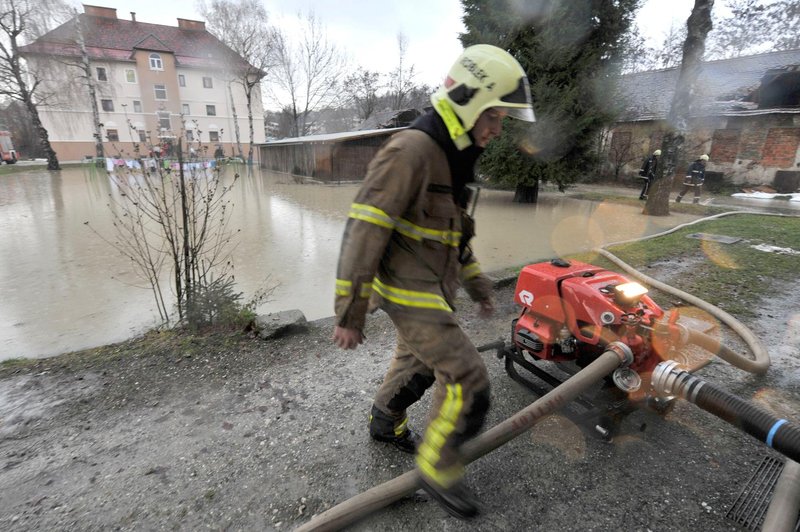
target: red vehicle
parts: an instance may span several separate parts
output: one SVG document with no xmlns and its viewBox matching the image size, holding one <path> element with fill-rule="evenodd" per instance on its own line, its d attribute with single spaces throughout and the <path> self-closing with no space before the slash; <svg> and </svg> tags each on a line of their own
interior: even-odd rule
<svg viewBox="0 0 800 532">
<path fill-rule="evenodd" d="M 10 131 L 0 131 L 0 158 L 8 164 L 13 164 L 17 162 L 17 155 L 12 142 Z"/>
</svg>

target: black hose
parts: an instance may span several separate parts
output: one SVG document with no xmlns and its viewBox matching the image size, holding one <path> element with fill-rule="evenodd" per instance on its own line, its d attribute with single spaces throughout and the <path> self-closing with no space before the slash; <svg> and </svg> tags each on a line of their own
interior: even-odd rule
<svg viewBox="0 0 800 532">
<path fill-rule="evenodd" d="M 664 395 L 678 395 L 765 443 L 772 448 L 796 462 L 800 460 L 800 427 L 786 419 L 780 418 L 753 404 L 726 392 L 681 368 L 673 361 L 660 363 L 653 372 L 652 383 L 657 393 Z"/>
</svg>

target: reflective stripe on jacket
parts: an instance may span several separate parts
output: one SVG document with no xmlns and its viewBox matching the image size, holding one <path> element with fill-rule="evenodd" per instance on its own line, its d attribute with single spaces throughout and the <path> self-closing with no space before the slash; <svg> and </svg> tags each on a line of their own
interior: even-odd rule
<svg viewBox="0 0 800 532">
<path fill-rule="evenodd" d="M 462 281 L 472 299 L 479 300 L 490 297 L 491 283 L 482 273 L 474 257 L 462 265 L 458 260 L 462 210 L 453 199 L 449 166 L 444 152 L 429 135 L 419 130 L 409 129 L 395 134 L 379 151 L 370 163 L 365 180 L 350 209 L 343 239 L 337 271 L 335 306 L 336 324 L 345 327 L 362 329 L 368 309 L 380 306 L 386 310 L 418 312 L 427 319 L 452 321 L 453 303 L 458 286 Z"/>
<path fill-rule="evenodd" d="M 688 167 L 684 181 L 684 185 L 693 186 L 698 186 L 704 184 L 705 171 L 705 167 L 700 161 L 695 161 Z"/>
</svg>

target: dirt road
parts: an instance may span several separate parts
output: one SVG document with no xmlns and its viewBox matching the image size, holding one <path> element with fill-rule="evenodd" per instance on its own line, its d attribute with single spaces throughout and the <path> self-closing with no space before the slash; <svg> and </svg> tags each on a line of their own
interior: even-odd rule
<svg viewBox="0 0 800 532">
<path fill-rule="evenodd" d="M 268 342 L 220 335 L 194 340 L 155 335 L 102 350 L 92 357 L 60 357 L 44 360 L 28 370 L 3 369 L 0 382 L 0 530 L 287 530 L 345 499 L 414 467 L 411 457 L 369 440 L 366 425 L 369 406 L 392 352 L 394 335 L 386 315 L 378 314 L 369 319 L 366 344 L 352 353 L 335 349 L 330 342 L 331 320 L 312 323 L 306 333 Z M 455 520 L 419 493 L 376 514 L 355 526 L 354 530 L 594 530 L 598 531 L 745 530 L 725 516 L 740 490 L 766 456 L 781 458 L 757 441 L 689 403 L 679 403 L 666 418 L 639 410 L 624 420 L 621 433 L 610 444 L 583 432 L 563 417 L 555 416 L 469 467 L 469 480 L 484 505 L 484 515 L 467 525 Z M 765 377 L 753 377 L 718 361 L 703 370 L 701 376 L 792 420 L 800 419 L 799 361 L 800 319 L 789 295 L 769 299 L 750 325 L 773 355 L 773 367 Z M 507 338 L 518 308 L 512 302 L 512 287 L 498 288 L 499 312 L 487 322 L 473 317 L 471 303 L 461 300 L 459 307 L 464 326 L 477 345 Z M 494 425 L 536 399 L 504 373 L 501 361 L 485 353 L 492 384 L 492 406 L 487 424 Z M 428 403 L 427 398 L 410 410 L 411 424 L 421 430 Z M 735 338 L 724 340 L 733 349 L 743 349 Z M 663 273 L 677 269 L 665 264 Z"/>
</svg>

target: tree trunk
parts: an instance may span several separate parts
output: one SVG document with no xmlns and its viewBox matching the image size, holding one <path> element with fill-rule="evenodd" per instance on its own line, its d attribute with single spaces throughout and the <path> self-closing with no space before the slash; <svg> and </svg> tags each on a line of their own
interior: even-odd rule
<svg viewBox="0 0 800 532">
<path fill-rule="evenodd" d="M 249 148 L 247 158 L 247 163 L 248 167 L 251 167 L 253 163 L 254 137 L 254 122 L 252 108 L 252 96 L 253 86 L 247 85 L 245 89 L 247 101 L 248 123 L 249 127 Z"/>
<path fill-rule="evenodd" d="M 235 140 L 238 154 L 240 159 L 244 159 L 243 151 L 241 145 L 240 130 L 238 122 L 238 118 L 236 110 L 232 88 L 230 82 L 228 85 L 231 102 L 231 106 L 234 126 Z"/>
<path fill-rule="evenodd" d="M 538 179 L 534 185 L 517 184 L 516 187 L 513 201 L 521 203 L 537 203 L 538 199 L 539 185 Z"/>
<path fill-rule="evenodd" d="M 180 269 L 176 267 L 176 291 L 178 302 L 179 319 L 183 319 L 191 306 L 192 292 L 193 288 L 190 275 L 189 224 L 189 206 L 187 200 L 186 185 L 186 181 L 184 173 L 182 149 L 182 138 L 178 137 L 178 151 L 179 185 L 181 200 L 181 211 L 183 231 L 182 237 L 183 265 L 184 275 L 183 288 L 181 285 Z M 182 296 L 182 288 L 185 299 L 185 306 L 181 308 Z"/>
<path fill-rule="evenodd" d="M 688 129 L 688 121 L 691 112 L 692 94 L 700 69 L 700 65 L 705 49 L 706 36 L 712 28 L 711 12 L 715 0 L 696 0 L 691 14 L 687 21 L 687 37 L 683 47 L 683 57 L 678 81 L 668 117 L 668 123 L 671 127 L 665 132 L 661 146 L 662 158 L 659 162 L 654 181 L 651 185 L 646 203 L 642 214 L 656 216 L 666 216 L 670 214 L 669 203 L 674 171 L 682 157 L 683 146 Z"/>
<path fill-rule="evenodd" d="M 60 165 L 56 153 L 53 149 L 49 141 L 49 135 L 47 130 L 42 124 L 35 104 L 29 99 L 24 102 L 25 103 L 30 115 L 33 126 L 38 133 L 40 146 L 45 154 L 48 162 L 47 169 L 50 170 L 61 170 Z"/>
<path fill-rule="evenodd" d="M 49 135 L 47 129 L 42 125 L 36 105 L 33 100 L 33 93 L 29 91 L 25 76 L 22 71 L 19 61 L 19 51 L 15 35 L 11 40 L 12 56 L 10 63 L 11 73 L 20 92 L 15 97 L 23 102 L 29 113 L 32 124 L 38 135 L 39 139 L 39 143 L 48 161 L 47 170 L 60 170 L 60 165 L 56 153 L 53 149 L 49 141 Z"/>
<path fill-rule="evenodd" d="M 76 26 L 78 42 L 81 54 L 81 68 L 84 74 L 89 92 L 89 97 L 91 105 L 94 129 L 95 147 L 95 156 L 99 158 L 104 158 L 104 150 L 99 112 L 97 101 L 96 90 L 91 70 L 91 66 L 87 50 L 86 49 L 81 19 L 77 18 L 78 22 Z"/>
</svg>

